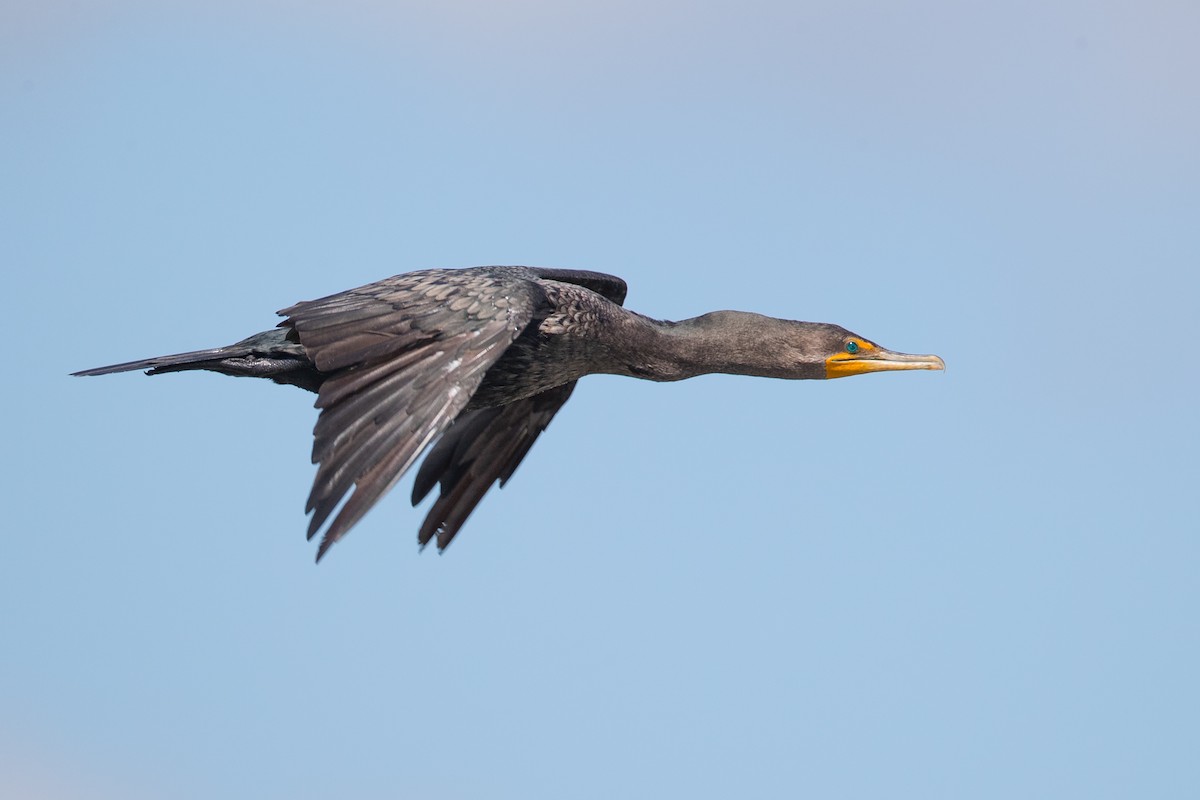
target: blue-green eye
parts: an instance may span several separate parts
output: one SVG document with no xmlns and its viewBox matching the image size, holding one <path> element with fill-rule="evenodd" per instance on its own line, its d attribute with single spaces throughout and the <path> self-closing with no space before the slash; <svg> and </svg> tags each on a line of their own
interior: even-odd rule
<svg viewBox="0 0 1200 800">
<path fill-rule="evenodd" d="M 859 347 L 858 343 L 854 341 L 850 341 L 846 344 L 845 348 L 847 352 L 852 354 L 858 352 Z"/>
</svg>

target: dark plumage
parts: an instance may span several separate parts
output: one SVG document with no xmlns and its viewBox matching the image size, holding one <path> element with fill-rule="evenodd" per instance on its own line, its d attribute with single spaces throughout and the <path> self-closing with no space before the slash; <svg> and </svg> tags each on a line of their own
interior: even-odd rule
<svg viewBox="0 0 1200 800">
<path fill-rule="evenodd" d="M 837 377 L 879 370 L 944 368 L 937 356 L 911 356 L 890 352 L 836 325 L 781 320 L 742 312 L 722 311 L 679 322 L 657 321 L 622 308 L 627 286 L 620 278 L 593 272 L 517 267 L 417 271 L 284 309 L 281 326 L 226 347 L 130 362 L 74 373 L 89 376 L 144 368 L 151 374 L 197 369 L 264 378 L 318 393 L 313 462 L 319 465 L 307 506 L 310 538 L 332 518 L 319 547 L 317 558 L 350 529 L 432 444 L 416 478 L 413 493 L 414 506 L 440 483 L 440 493 L 419 532 L 422 547 L 436 536 L 438 548 L 446 547 L 494 481 L 504 485 L 584 374 L 609 373 L 666 382 L 716 372 L 799 379 Z"/>
</svg>

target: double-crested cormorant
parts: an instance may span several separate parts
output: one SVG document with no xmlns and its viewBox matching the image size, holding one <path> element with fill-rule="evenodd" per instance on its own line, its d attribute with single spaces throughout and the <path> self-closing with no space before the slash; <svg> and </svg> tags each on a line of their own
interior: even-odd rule
<svg viewBox="0 0 1200 800">
<path fill-rule="evenodd" d="M 582 377 L 595 372 L 670 382 L 712 372 L 796 379 L 826 379 L 879 371 L 945 368 L 939 356 L 897 354 L 836 325 L 782 320 L 745 312 L 719 311 L 678 322 L 654 320 L 623 308 L 627 285 L 620 278 L 595 272 L 521 267 L 419 270 L 284 309 L 280 326 L 229 346 L 130 362 L 74 373 L 90 376 L 145 368 L 151 374 L 197 369 L 269 379 L 318 393 L 313 462 L 319 466 L 306 511 L 314 512 L 307 530 L 310 540 L 345 500 L 322 537 L 316 559 L 344 535 L 432 444 L 416 476 L 412 499 L 415 506 L 439 483 L 440 493 L 418 533 L 422 547 L 436 536 L 438 549 L 446 547 L 494 481 L 503 486 Z"/>
</svg>

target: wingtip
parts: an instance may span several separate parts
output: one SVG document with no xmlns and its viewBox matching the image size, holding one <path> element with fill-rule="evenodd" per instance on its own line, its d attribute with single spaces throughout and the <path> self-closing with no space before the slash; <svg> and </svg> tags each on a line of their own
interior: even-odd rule
<svg viewBox="0 0 1200 800">
<path fill-rule="evenodd" d="M 322 539 L 319 545 L 315 558 L 315 563 L 319 564 L 325 555 L 336 540 L 337 539 L 331 539 L 327 534 Z"/>
</svg>

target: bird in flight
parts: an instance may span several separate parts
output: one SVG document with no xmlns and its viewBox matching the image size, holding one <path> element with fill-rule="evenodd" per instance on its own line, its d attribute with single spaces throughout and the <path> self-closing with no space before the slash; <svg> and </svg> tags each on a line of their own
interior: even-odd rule
<svg viewBox="0 0 1200 800">
<path fill-rule="evenodd" d="M 619 277 L 595 272 L 510 266 L 415 271 L 283 309 L 279 326 L 228 346 L 123 363 L 73 373 L 85 377 L 146 368 L 149 375 L 193 369 L 264 378 L 317 393 L 312 461 L 319 466 L 307 503 L 309 539 L 325 527 L 316 560 L 355 525 L 432 444 L 416 475 L 411 502 L 416 505 L 440 484 L 439 495 L 419 530 L 418 543 L 447 547 L 494 481 L 503 487 L 584 374 L 614 374 L 656 381 L 674 381 L 713 372 L 793 379 L 829 379 L 880 371 L 945 369 L 941 357 L 896 353 L 834 324 L 783 320 L 746 312 L 718 311 L 677 322 L 657 320 L 623 308 L 627 285 Z"/>
</svg>

